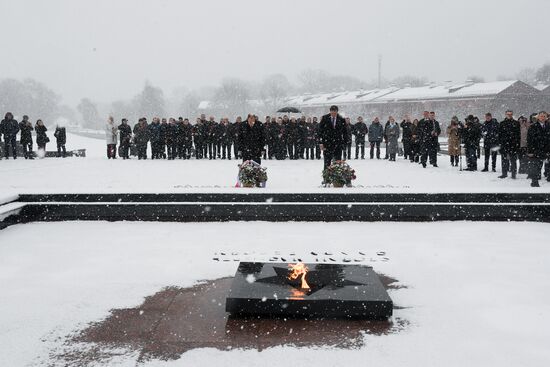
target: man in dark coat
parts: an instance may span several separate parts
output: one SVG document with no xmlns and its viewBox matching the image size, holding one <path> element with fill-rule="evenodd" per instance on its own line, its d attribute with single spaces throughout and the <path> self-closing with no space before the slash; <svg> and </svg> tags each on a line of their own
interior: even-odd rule
<svg viewBox="0 0 550 367">
<path fill-rule="evenodd" d="M 315 158 L 315 132 L 311 117 L 306 118 L 306 128 L 305 151 L 305 159 L 309 159 L 314 160 Z"/>
<path fill-rule="evenodd" d="M 166 118 L 162 118 L 160 126 L 159 135 L 159 158 L 166 159 L 167 157 L 166 152 L 167 144 L 166 140 L 168 128 L 168 122 Z"/>
<path fill-rule="evenodd" d="M 295 158 L 300 159 L 304 159 L 305 146 L 307 134 L 306 120 L 304 116 L 302 116 L 302 117 L 298 119 L 296 127 L 296 146 L 297 154 L 296 152 L 297 157 Z"/>
<path fill-rule="evenodd" d="M 496 173 L 496 162 L 498 153 L 497 149 L 499 141 L 498 135 L 499 125 L 498 121 L 494 118 L 493 118 L 491 113 L 485 113 L 485 121 L 482 127 L 482 132 L 484 143 L 484 153 L 485 163 L 484 168 L 481 172 L 487 172 L 489 169 L 489 159 L 491 158 L 492 167 L 492 171 Z"/>
<path fill-rule="evenodd" d="M 139 119 L 138 123 L 134 126 L 133 130 L 135 143 L 137 147 L 138 159 L 139 160 L 143 159 L 147 159 L 147 147 L 149 139 L 149 127 L 147 121 L 145 117 Z"/>
<path fill-rule="evenodd" d="M 298 135 L 297 130 L 297 124 L 295 118 L 291 118 L 291 119 L 286 121 L 285 125 L 286 129 L 286 137 L 288 152 L 289 159 L 294 160 L 292 159 L 297 159 L 298 155 L 297 149 L 298 151 L 297 138 Z"/>
<path fill-rule="evenodd" d="M 165 128 L 165 139 L 167 154 L 167 160 L 175 160 L 178 154 L 177 149 L 178 145 L 177 143 L 178 131 L 179 127 L 176 122 L 175 118 L 169 118 L 169 122 Z"/>
<path fill-rule="evenodd" d="M 481 136 L 481 132 L 476 123 L 475 125 L 475 119 L 473 115 L 471 115 L 466 119 L 466 123 L 462 131 L 462 139 L 464 144 L 466 157 L 467 165 L 466 171 L 477 171 L 477 150 L 478 142 Z"/>
<path fill-rule="evenodd" d="M 321 159 L 320 141 L 319 132 L 319 125 L 317 117 L 313 117 L 312 122 L 313 127 L 314 131 L 315 141 L 315 158 L 317 159 Z"/>
<path fill-rule="evenodd" d="M 20 144 L 22 145 L 25 159 L 34 159 L 32 148 L 33 150 L 32 132 L 34 129 L 31 122 L 29 121 L 29 117 L 24 114 L 23 119 L 19 124 L 20 130 Z"/>
<path fill-rule="evenodd" d="M 531 187 L 539 187 L 539 181 L 541 178 L 541 170 L 543 165 L 543 161 L 548 158 L 550 151 L 550 130 L 547 125 L 548 119 L 548 115 L 545 111 L 541 111 L 537 117 L 537 121 L 535 122 L 529 127 L 527 135 L 527 152 L 530 162 L 529 166 L 530 170 L 529 176 L 532 180 Z"/>
<path fill-rule="evenodd" d="M 375 117 L 368 129 L 368 138 L 370 146 L 370 159 L 374 159 L 374 150 L 376 146 L 376 158 L 380 160 L 380 145 L 383 139 L 384 133 L 384 129 L 382 126 L 378 117 Z"/>
<path fill-rule="evenodd" d="M 365 151 L 365 137 L 368 132 L 367 125 L 363 121 L 363 117 L 359 116 L 354 126 L 353 132 L 355 136 L 355 159 L 358 159 L 359 155 L 359 149 L 361 152 L 361 159 L 364 159 Z"/>
<path fill-rule="evenodd" d="M 418 128 L 418 134 L 420 138 L 421 160 L 422 166 L 426 169 L 428 158 L 431 165 L 438 168 L 437 161 L 438 138 L 441 133 L 439 122 L 435 118 L 435 113 L 424 111 L 424 118 L 419 121 Z"/>
<path fill-rule="evenodd" d="M 231 153 L 232 137 L 232 128 L 228 118 L 227 117 L 221 119 L 219 127 L 221 146 L 221 159 L 226 159 L 231 160 L 232 152 Z"/>
<path fill-rule="evenodd" d="M 162 159 L 161 144 L 161 125 L 159 117 L 154 117 L 152 123 L 148 126 L 149 132 L 149 139 L 151 144 L 151 148 L 152 154 L 151 159 Z"/>
<path fill-rule="evenodd" d="M 190 159 L 192 150 L 193 142 L 193 127 L 187 118 L 184 119 L 180 118 L 178 124 L 177 142 L 178 146 L 178 157 L 181 159 Z"/>
<path fill-rule="evenodd" d="M 282 160 L 286 159 L 287 153 L 286 131 L 286 127 L 283 123 L 283 119 L 279 116 L 276 121 L 276 125 L 274 133 L 274 142 L 275 158 L 278 160 Z"/>
<path fill-rule="evenodd" d="M 261 159 L 265 144 L 264 128 L 260 121 L 258 121 L 255 115 L 249 114 L 246 122 L 241 125 L 239 136 L 239 147 L 243 161 L 251 160 L 261 165 Z"/>
<path fill-rule="evenodd" d="M 354 131 L 354 127 L 351 123 L 351 118 L 347 117 L 343 120 L 345 121 L 346 133 L 347 134 L 346 139 L 346 146 L 344 147 L 343 154 L 343 160 L 347 160 L 351 159 L 351 154 L 352 138 Z"/>
<path fill-rule="evenodd" d="M 65 158 L 66 156 L 66 147 L 65 149 L 66 141 L 66 128 L 64 127 L 56 126 L 56 129 L 54 133 L 54 137 L 56 138 L 57 148 L 57 157 L 61 157 Z"/>
<path fill-rule="evenodd" d="M 217 153 L 219 131 L 218 130 L 218 124 L 215 120 L 213 116 L 210 116 L 209 120 L 210 121 L 206 122 L 207 130 L 206 140 L 208 149 L 208 156 L 209 160 L 216 159 Z"/>
<path fill-rule="evenodd" d="M 4 119 L 0 123 L 0 131 L 4 137 L 4 148 L 5 158 L 8 159 L 9 157 L 9 146 L 11 146 L 12 151 L 13 159 L 16 159 L 17 157 L 16 136 L 20 129 L 17 121 L 13 118 L 13 114 L 11 112 L 7 112 Z"/>
<path fill-rule="evenodd" d="M 412 147 L 412 123 L 409 116 L 405 116 L 405 119 L 401 122 L 400 126 L 402 130 L 402 139 L 404 155 L 404 159 L 413 160 Z"/>
<path fill-rule="evenodd" d="M 515 179 L 517 171 L 517 157 L 520 146 L 521 132 L 519 122 L 513 118 L 513 111 L 507 110 L 505 119 L 499 125 L 498 135 L 500 147 L 502 172 L 501 176 L 498 178 L 506 178 L 510 169 L 512 178 Z"/>
<path fill-rule="evenodd" d="M 322 117 L 319 130 L 320 142 L 320 148 L 324 155 L 324 166 L 325 170 L 331 164 L 332 160 L 341 160 L 343 150 L 348 144 L 347 137 L 348 138 L 345 120 L 338 113 L 338 107 L 334 105 L 330 107 L 330 113 Z"/>
<path fill-rule="evenodd" d="M 277 142 L 279 129 L 277 123 L 277 119 L 274 117 L 270 119 L 270 123 L 265 126 L 266 131 L 265 131 L 267 138 L 266 143 L 268 147 L 267 155 L 268 159 L 272 159 L 275 157 L 279 144 L 278 140 Z"/>
<path fill-rule="evenodd" d="M 128 123 L 127 119 L 123 118 L 120 125 L 118 126 L 120 142 L 120 150 L 119 155 L 124 159 L 129 159 L 129 152 L 130 144 L 132 136 L 132 130 Z"/>
<path fill-rule="evenodd" d="M 232 139 L 233 143 L 233 148 L 235 159 L 239 159 L 240 158 L 239 153 L 240 150 L 238 145 L 239 143 L 238 141 L 240 129 L 242 124 L 242 118 L 241 116 L 237 116 L 234 123 L 231 126 Z"/>
</svg>

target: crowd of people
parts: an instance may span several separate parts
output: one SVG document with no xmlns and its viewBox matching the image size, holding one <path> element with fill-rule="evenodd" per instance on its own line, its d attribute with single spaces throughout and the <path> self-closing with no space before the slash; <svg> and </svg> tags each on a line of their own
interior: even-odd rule
<svg viewBox="0 0 550 367">
<path fill-rule="evenodd" d="M 311 160 L 324 158 L 325 168 L 334 159 L 365 159 L 366 150 L 370 159 L 381 159 L 381 144 L 385 144 L 385 160 L 396 161 L 398 154 L 413 163 L 418 163 L 426 168 L 428 164 L 437 168 L 438 153 L 442 150 L 439 139 L 442 130 L 434 112 L 424 111 L 422 119 L 415 119 L 405 116 L 399 124 L 391 115 L 384 124 L 376 116 L 368 126 L 360 115 L 353 124 L 349 117 L 344 118 L 338 112 L 337 106 L 332 106 L 329 113 L 321 118 L 304 116 L 297 118 L 286 116 L 273 117 L 267 116 L 261 123 L 256 115 L 249 114 L 244 121 L 238 116 L 233 123 L 224 117 L 217 121 L 212 115 L 207 119 L 203 113 L 193 124 L 186 118 L 162 118 L 154 117 L 149 124 L 144 116 L 132 127 L 125 118 L 118 125 L 110 116 L 105 127 L 107 147 L 107 157 L 127 159 L 133 154 L 139 159 L 147 159 L 149 145 L 151 149 L 150 159 L 234 159 L 253 160 L 261 164 L 262 159 L 292 160 L 305 159 Z M 516 178 L 518 173 L 527 173 L 532 186 L 538 186 L 543 176 L 550 182 L 550 121 L 545 111 L 527 117 L 521 116 L 516 120 L 512 111 L 507 111 L 503 120 L 499 121 L 489 113 L 485 114 L 485 119 L 482 123 L 476 116 L 470 115 L 462 121 L 454 116 L 446 129 L 448 139 L 447 152 L 452 166 L 462 166 L 462 155 L 465 155 L 465 171 L 476 171 L 483 152 L 484 162 L 483 172 L 496 172 L 497 155 L 501 157 L 501 178 Z M 33 138 L 32 131 L 36 132 L 37 147 L 44 150 L 49 141 L 44 124 L 39 119 L 33 127 L 27 115 L 18 123 L 8 111 L 0 125 L 0 133 L 4 138 L 4 154 L 7 159 L 10 153 L 16 158 L 16 137 L 19 132 L 25 158 L 32 159 Z M 57 127 L 54 135 L 57 141 L 58 156 L 65 156 L 66 131 L 64 127 Z"/>
</svg>

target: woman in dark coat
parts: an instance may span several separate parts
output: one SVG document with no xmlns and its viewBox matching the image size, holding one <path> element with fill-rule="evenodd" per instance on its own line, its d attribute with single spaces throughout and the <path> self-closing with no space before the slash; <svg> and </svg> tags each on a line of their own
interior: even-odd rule
<svg viewBox="0 0 550 367">
<path fill-rule="evenodd" d="M 39 150 L 43 150 L 45 153 L 46 147 L 46 145 L 50 140 L 46 134 L 47 130 L 46 126 L 43 123 L 40 119 L 36 121 L 35 129 L 37 137 L 36 139 L 38 148 Z"/>
<path fill-rule="evenodd" d="M 34 129 L 31 122 L 28 120 L 28 116 L 24 115 L 22 120 L 19 125 L 21 134 L 20 137 L 20 144 L 22 145 L 25 159 L 34 159 L 32 151 L 33 147 L 32 132 Z"/>
<path fill-rule="evenodd" d="M 243 162 L 249 160 L 255 161 L 256 163 L 261 164 L 262 151 L 264 150 L 265 142 L 265 138 L 263 125 L 257 120 L 256 116 L 249 114 L 246 122 L 242 124 L 239 134 L 239 148 L 242 154 Z"/>
</svg>

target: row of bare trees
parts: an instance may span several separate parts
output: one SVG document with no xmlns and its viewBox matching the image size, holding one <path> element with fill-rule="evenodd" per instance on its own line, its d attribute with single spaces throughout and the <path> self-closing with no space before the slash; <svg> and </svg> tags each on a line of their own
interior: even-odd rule
<svg viewBox="0 0 550 367">
<path fill-rule="evenodd" d="M 134 121 L 143 116 L 183 116 L 192 118 L 203 112 L 219 116 L 224 115 L 228 116 L 243 115 L 250 111 L 258 113 L 272 113 L 283 104 L 288 96 L 308 93 L 312 94 L 375 88 L 376 82 L 366 82 L 352 76 L 332 74 L 322 70 L 310 70 L 301 71 L 293 84 L 284 74 L 272 74 L 259 81 L 252 81 L 236 78 L 225 78 L 216 87 L 204 87 L 196 89 L 178 88 L 167 97 L 161 88 L 146 82 L 142 90 L 131 99 L 100 104 L 89 98 L 82 98 L 75 109 L 61 103 L 61 97 L 45 85 L 32 79 L 19 80 L 9 79 L 0 79 L 0 111 L 9 111 L 18 116 L 26 114 L 34 118 L 40 118 L 53 123 L 60 118 L 73 123 L 78 122 L 83 126 L 89 128 L 102 128 L 107 114 L 112 115 L 118 120 L 124 117 Z M 498 79 L 518 79 L 532 85 L 539 84 L 550 84 L 550 62 L 538 68 L 525 68 L 514 76 L 502 76 Z M 425 77 L 406 75 L 389 80 L 382 79 L 382 87 L 393 85 L 399 87 L 425 85 L 429 80 Z M 484 81 L 482 77 L 472 76 L 468 78 L 477 82 Z M 208 105 L 199 110 L 200 101 L 209 101 Z"/>
</svg>

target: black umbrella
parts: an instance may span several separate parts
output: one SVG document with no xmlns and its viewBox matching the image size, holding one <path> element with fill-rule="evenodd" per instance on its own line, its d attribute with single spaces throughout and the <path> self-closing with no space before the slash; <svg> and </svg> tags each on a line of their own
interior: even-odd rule
<svg viewBox="0 0 550 367">
<path fill-rule="evenodd" d="M 276 112 L 281 113 L 301 113 L 301 112 L 298 108 L 292 107 L 283 107 Z"/>
</svg>

